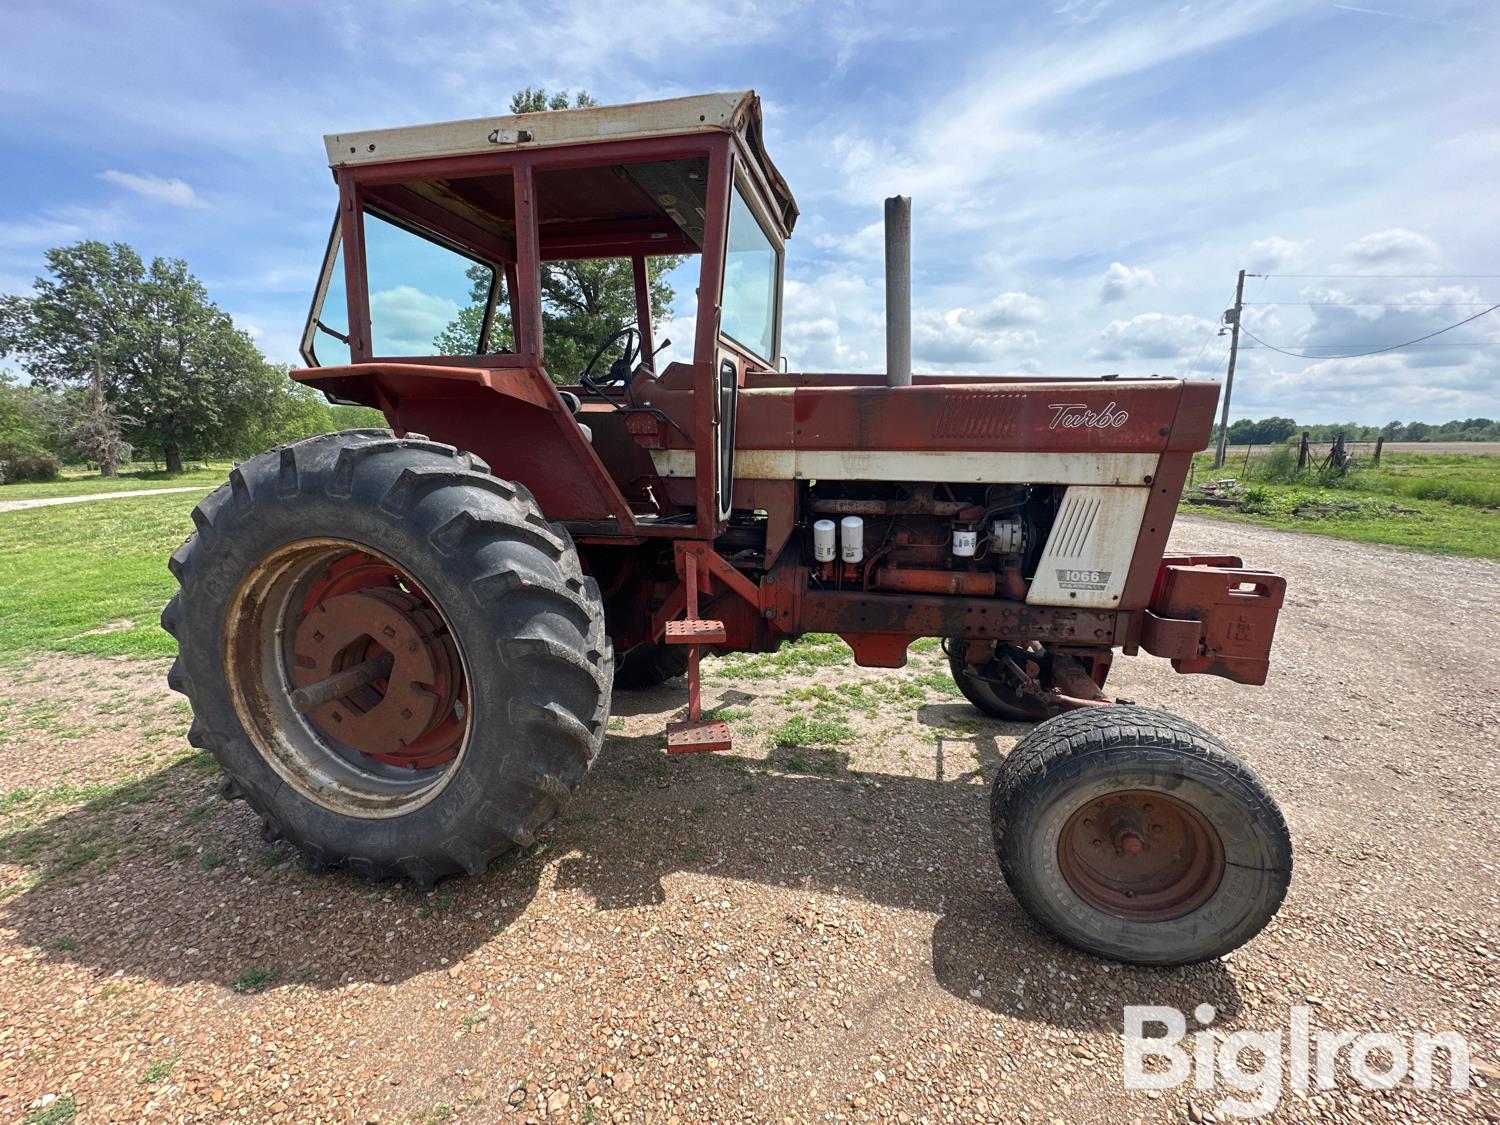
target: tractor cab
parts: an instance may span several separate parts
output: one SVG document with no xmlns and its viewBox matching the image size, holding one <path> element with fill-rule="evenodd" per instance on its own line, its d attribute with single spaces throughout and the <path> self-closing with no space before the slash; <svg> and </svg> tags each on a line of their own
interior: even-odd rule
<svg viewBox="0 0 1500 1125">
<path fill-rule="evenodd" d="M 773 371 L 779 365 L 783 248 L 798 215 L 792 195 L 763 148 L 759 99 L 747 91 L 635 105 L 592 107 L 325 137 L 339 193 L 338 211 L 302 341 L 307 369 L 294 375 L 340 400 L 379 407 L 399 429 L 441 433 L 484 456 L 498 475 L 529 481 L 548 515 L 603 535 L 682 533 L 686 524 L 706 536 L 730 511 L 736 394 L 748 371 Z M 652 315 L 653 276 L 670 265 L 681 301 L 696 298 L 692 322 L 671 324 L 672 342 L 661 337 Z M 692 458 L 691 470 L 668 484 L 651 453 L 669 445 Z M 497 392 L 521 406 L 501 413 L 486 409 Z M 634 301 L 620 301 L 626 277 Z"/>
</svg>

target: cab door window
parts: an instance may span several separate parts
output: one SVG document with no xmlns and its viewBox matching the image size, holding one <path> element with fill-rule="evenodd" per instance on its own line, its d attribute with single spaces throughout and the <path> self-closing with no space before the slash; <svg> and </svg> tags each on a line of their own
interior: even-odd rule
<svg viewBox="0 0 1500 1125">
<path fill-rule="evenodd" d="M 490 265 L 372 213 L 365 213 L 364 234 L 372 355 L 388 357 L 480 354 L 490 325 L 496 296 L 496 270 Z"/>
<path fill-rule="evenodd" d="M 780 276 L 779 251 L 735 184 L 731 197 L 724 271 L 722 309 L 719 331 L 769 365 L 774 362 L 777 340 Z"/>
</svg>

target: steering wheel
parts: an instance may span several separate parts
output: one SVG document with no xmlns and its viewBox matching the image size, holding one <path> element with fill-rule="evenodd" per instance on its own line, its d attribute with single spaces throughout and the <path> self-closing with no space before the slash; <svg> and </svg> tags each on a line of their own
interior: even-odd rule
<svg viewBox="0 0 1500 1125">
<path fill-rule="evenodd" d="M 639 353 L 639 334 L 634 323 L 622 327 L 600 344 L 579 376 L 580 383 L 591 392 L 607 399 L 606 388 L 615 387 L 627 388 L 633 372 L 633 366 Z M 624 343 L 621 353 L 610 365 L 606 373 L 597 379 L 593 375 L 594 370 L 607 351 L 615 344 L 623 339 Z"/>
</svg>

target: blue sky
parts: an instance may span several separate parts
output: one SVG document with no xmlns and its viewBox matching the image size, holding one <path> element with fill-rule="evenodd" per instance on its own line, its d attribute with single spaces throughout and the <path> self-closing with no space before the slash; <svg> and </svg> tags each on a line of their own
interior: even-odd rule
<svg viewBox="0 0 1500 1125">
<path fill-rule="evenodd" d="M 322 133 L 499 113 L 517 87 L 586 88 L 602 101 L 631 101 L 718 89 L 755 88 L 765 101 L 768 147 L 795 190 L 803 215 L 789 247 L 784 350 L 797 370 L 876 370 L 883 363 L 880 204 L 897 190 L 914 197 L 914 352 L 918 371 L 1066 374 L 1221 372 L 1226 341 L 1213 333 L 1239 267 L 1276 276 L 1248 281 L 1246 323 L 1261 339 L 1302 352 L 1407 340 L 1500 301 L 1500 278 L 1417 278 L 1374 275 L 1500 274 L 1500 11 L 1485 2 L 1246 0 L 1177 4 L 1099 0 L 949 4 L 664 0 L 648 6 L 587 2 L 131 3 L 9 0 L 0 16 L 0 291 L 25 291 L 49 246 L 87 237 L 129 241 L 145 254 L 181 256 L 272 359 L 291 362 L 334 204 Z M 1303 421 L 1421 419 L 1500 414 L 1500 312 L 1441 338 L 1446 346 L 1357 359 L 1299 360 L 1254 347 L 1241 352 L 1234 415 L 1290 414 Z"/>
</svg>

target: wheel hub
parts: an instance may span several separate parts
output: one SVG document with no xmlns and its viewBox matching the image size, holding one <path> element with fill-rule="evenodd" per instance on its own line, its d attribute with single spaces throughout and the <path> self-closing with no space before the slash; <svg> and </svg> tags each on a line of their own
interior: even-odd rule
<svg viewBox="0 0 1500 1125">
<path fill-rule="evenodd" d="M 1131 921 L 1156 922 L 1182 917 L 1204 904 L 1217 888 L 1224 872 L 1223 845 L 1217 833 L 1198 809 L 1163 793 L 1146 790 L 1118 792 L 1095 800 L 1075 811 L 1063 828 L 1058 845 L 1058 859 L 1065 882 L 1083 901 L 1105 913 Z"/>
<path fill-rule="evenodd" d="M 452 708 L 454 680 L 440 620 L 418 597 L 392 587 L 370 587 L 356 592 L 337 595 L 318 602 L 302 619 L 295 632 L 289 678 L 294 688 L 308 688 L 340 672 L 388 653 L 394 659 L 389 674 L 308 711 L 305 717 L 324 735 L 359 749 L 367 755 L 393 764 L 430 765 L 432 754 L 407 749 L 419 743 Z"/>
<path fill-rule="evenodd" d="M 350 552 L 324 569 L 296 608 L 288 610 L 287 632 L 292 636 L 286 658 L 287 679 L 292 690 L 325 688 L 334 676 L 367 666 L 390 669 L 382 674 L 362 677 L 346 692 L 308 708 L 303 716 L 319 735 L 387 765 L 423 769 L 453 760 L 462 737 L 465 687 L 454 647 L 442 618 L 417 588 L 386 563 L 366 553 Z"/>
</svg>

